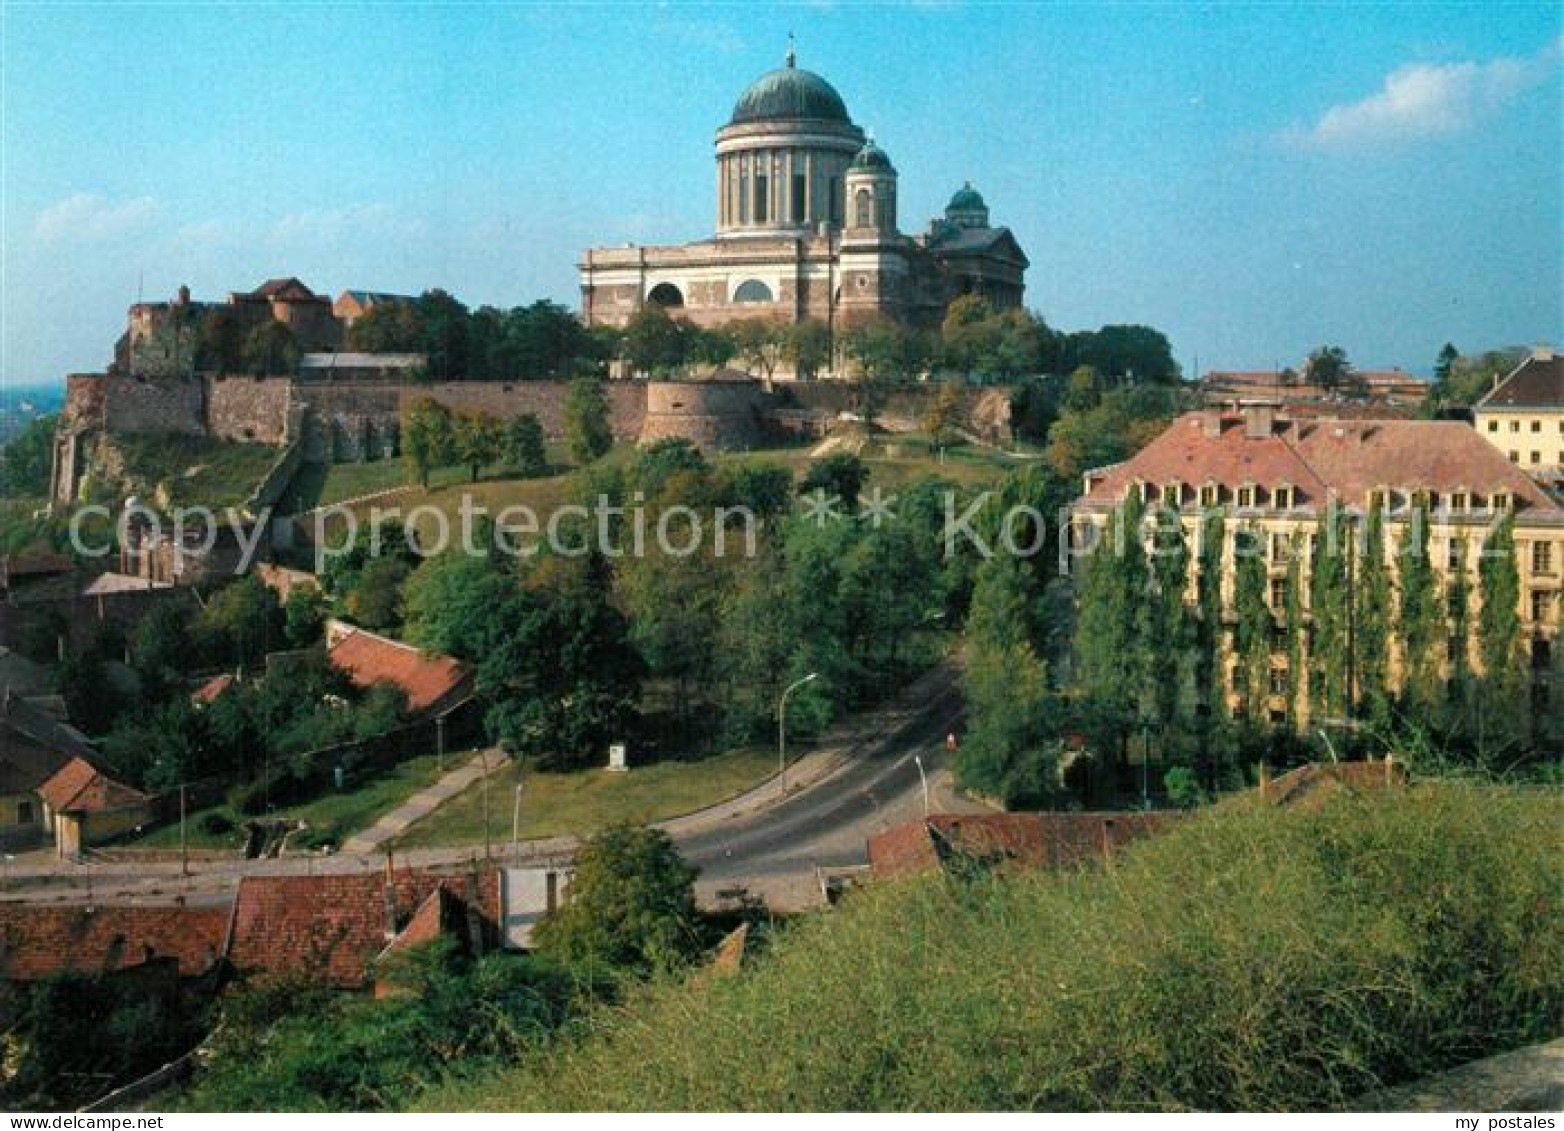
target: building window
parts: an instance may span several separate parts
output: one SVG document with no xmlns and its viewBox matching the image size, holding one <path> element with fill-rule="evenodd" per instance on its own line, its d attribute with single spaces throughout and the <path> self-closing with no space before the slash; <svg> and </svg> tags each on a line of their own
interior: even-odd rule
<svg viewBox="0 0 1564 1131">
<path fill-rule="evenodd" d="M 1508 454 L 1511 462 L 1517 464 L 1520 462 L 1519 455 L 1519 451 L 1511 450 Z"/>
<path fill-rule="evenodd" d="M 1164 506 L 1179 507 L 1182 502 L 1182 485 L 1177 483 L 1163 484 L 1161 501 Z"/>
<path fill-rule="evenodd" d="M 1449 497 L 1449 509 L 1453 512 L 1465 512 L 1469 507 L 1469 496 L 1467 492 L 1463 491 L 1453 491 Z"/>
<path fill-rule="evenodd" d="M 749 170 L 747 165 L 740 165 L 738 182 L 739 208 L 739 222 L 746 225 L 749 221 L 751 212 L 750 183 Z"/>
<path fill-rule="evenodd" d="M 1269 546 L 1269 559 L 1272 564 L 1285 564 L 1289 558 L 1289 539 L 1287 534 L 1279 531 L 1274 531 L 1270 533 Z"/>
<path fill-rule="evenodd" d="M 1389 490 L 1381 488 L 1372 491 L 1369 496 L 1369 510 L 1388 510 L 1389 496 Z"/>
<path fill-rule="evenodd" d="M 734 301 L 738 303 L 770 303 L 774 301 L 773 293 L 765 283 L 758 280 L 751 279 L 744 282 L 737 288 L 734 294 Z"/>
<path fill-rule="evenodd" d="M 1538 625 L 1548 623 L 1552 606 L 1552 592 L 1537 589 L 1531 593 L 1530 604 L 1531 617 L 1532 623 Z"/>
<path fill-rule="evenodd" d="M 864 228 L 872 226 L 872 204 L 871 195 L 868 189 L 860 189 L 855 195 L 855 215 L 854 226 Z"/>
<path fill-rule="evenodd" d="M 766 223 L 769 215 L 769 202 L 768 198 L 769 182 L 768 176 L 765 172 L 757 170 L 755 175 L 754 212 L 755 223 Z"/>
<path fill-rule="evenodd" d="M 1293 505 L 1294 488 L 1290 485 L 1284 485 L 1275 489 L 1273 496 L 1273 505 L 1279 509 L 1287 509 Z"/>
<path fill-rule="evenodd" d="M 833 177 L 830 181 L 830 219 L 833 224 L 840 225 L 843 221 L 843 202 L 844 198 L 842 177 Z"/>
<path fill-rule="evenodd" d="M 1541 420 L 1533 420 L 1531 423 L 1531 431 L 1538 434 L 1541 430 Z"/>
<path fill-rule="evenodd" d="M 1510 429 L 1511 433 L 1515 433 L 1519 432 L 1519 421 L 1510 421 Z"/>
<path fill-rule="evenodd" d="M 1200 502 L 1203 507 L 1214 507 L 1218 505 L 1220 496 L 1219 487 L 1215 484 L 1207 484 L 1201 487 Z"/>
<path fill-rule="evenodd" d="M 799 171 L 792 176 L 792 218 L 795 223 L 804 223 L 807 219 L 806 213 L 807 183 L 806 175 Z"/>
<path fill-rule="evenodd" d="M 33 804 L 32 800 L 20 800 L 17 806 L 17 824 L 32 824 L 35 820 L 35 816 Z"/>
<path fill-rule="evenodd" d="M 1247 484 L 1238 487 L 1237 498 L 1237 506 L 1244 508 L 1251 508 L 1256 505 L 1257 491 L 1253 485 Z"/>
<path fill-rule="evenodd" d="M 1446 567 L 1448 571 L 1457 571 L 1463 568 L 1461 540 L 1453 537 L 1447 540 Z"/>
<path fill-rule="evenodd" d="M 1531 567 L 1534 574 L 1551 574 L 1553 570 L 1553 546 L 1551 542 L 1538 540 L 1532 543 Z"/>
<path fill-rule="evenodd" d="M 682 307 L 684 303 L 684 298 L 678 287 L 670 283 L 659 283 L 650 290 L 647 297 L 649 302 L 655 305 L 663 307 Z"/>
<path fill-rule="evenodd" d="M 1499 426 L 1497 421 L 1490 421 L 1488 424 L 1488 431 L 1491 433 L 1495 433 L 1499 431 Z"/>
<path fill-rule="evenodd" d="M 1270 604 L 1275 613 L 1284 613 L 1287 605 L 1287 583 L 1285 578 L 1272 578 L 1270 582 Z"/>
</svg>

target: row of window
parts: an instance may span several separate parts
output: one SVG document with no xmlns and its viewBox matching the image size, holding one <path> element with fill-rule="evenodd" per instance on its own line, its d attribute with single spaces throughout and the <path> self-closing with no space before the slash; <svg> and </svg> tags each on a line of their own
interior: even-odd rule
<svg viewBox="0 0 1564 1131">
<path fill-rule="evenodd" d="M 1541 465 L 1543 461 L 1543 452 L 1534 449 L 1529 452 L 1529 464 L 1534 465 Z M 1510 462 L 1520 465 L 1522 453 L 1514 449 L 1507 451 Z M 1552 462 L 1564 464 L 1564 452 Z"/>
<path fill-rule="evenodd" d="M 1208 482 L 1198 487 L 1180 482 L 1156 485 L 1142 480 L 1138 485 L 1142 503 L 1178 507 L 1194 501 L 1201 507 L 1216 507 L 1230 503 L 1245 509 L 1267 507 L 1280 510 L 1290 509 L 1298 503 L 1300 497 L 1295 486 L 1285 483 L 1269 487 L 1256 483 L 1245 483 L 1233 488 L 1214 482 Z M 1497 492 L 1487 496 L 1461 488 L 1445 493 L 1420 489 L 1398 489 L 1383 487 L 1369 492 L 1369 507 L 1390 513 L 1402 509 L 1423 508 L 1451 513 L 1464 513 L 1476 510 L 1502 511 L 1514 506 L 1514 496 L 1508 492 Z"/>
<path fill-rule="evenodd" d="M 1539 419 L 1534 419 L 1529 422 L 1529 432 L 1534 433 L 1541 433 L 1543 429 L 1543 421 Z M 1489 420 L 1487 430 L 1491 433 L 1498 433 L 1500 429 L 1500 420 Z M 1508 432 L 1519 433 L 1521 429 L 1521 420 L 1510 420 Z M 1558 421 L 1558 430 L 1560 434 L 1564 434 L 1564 417 Z"/>
</svg>

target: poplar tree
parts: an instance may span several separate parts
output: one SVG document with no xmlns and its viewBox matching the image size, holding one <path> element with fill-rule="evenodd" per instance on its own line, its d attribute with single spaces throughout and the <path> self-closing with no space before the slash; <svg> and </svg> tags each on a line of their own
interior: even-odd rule
<svg viewBox="0 0 1564 1131">
<path fill-rule="evenodd" d="M 1197 697 L 1205 706 L 1204 722 L 1199 739 L 1203 785 L 1209 790 L 1215 790 L 1225 759 L 1223 754 L 1228 744 L 1223 646 L 1224 628 L 1224 605 L 1222 597 L 1222 565 L 1226 536 L 1224 513 L 1217 508 L 1202 515 L 1198 550 L 1197 611 L 1193 634 L 1195 638 L 1193 665 Z"/>
<path fill-rule="evenodd" d="M 1490 533 L 1483 546 L 1479 570 L 1480 602 L 1478 617 L 1478 635 L 1482 669 L 1477 698 L 1479 715 L 1477 739 L 1480 757 L 1487 759 L 1510 751 L 1526 742 L 1529 705 L 1527 701 L 1528 683 L 1524 661 L 1519 611 L 1520 591 L 1512 515 L 1507 513 Z"/>
<path fill-rule="evenodd" d="M 1445 589 L 1445 602 L 1449 624 L 1449 664 L 1446 705 L 1444 715 L 1447 730 L 1470 737 L 1474 732 L 1475 681 L 1471 665 L 1471 587 L 1468 566 L 1469 544 L 1465 538 L 1457 540 L 1454 555 L 1458 567 L 1450 572 Z"/>
<path fill-rule="evenodd" d="M 1349 624 L 1351 595 L 1348 585 L 1348 556 L 1351 552 L 1351 529 L 1340 509 L 1333 504 L 1327 510 L 1319 535 L 1323 540 L 1316 558 L 1311 587 L 1311 606 L 1314 634 L 1310 677 L 1314 715 L 1335 715 L 1344 713 L 1349 705 Z"/>
<path fill-rule="evenodd" d="M 1306 686 L 1305 667 L 1307 662 L 1306 629 L 1305 621 L 1306 613 L 1303 568 L 1308 541 L 1302 532 L 1294 532 L 1290 540 L 1286 587 L 1285 627 L 1287 651 L 1287 696 L 1286 707 L 1288 723 L 1294 734 L 1301 729 L 1304 713 Z"/>
<path fill-rule="evenodd" d="M 1399 642 L 1402 659 L 1401 698 L 1408 715 L 1414 719 L 1427 720 L 1435 718 L 1444 700 L 1440 669 L 1449 630 L 1438 582 L 1429 554 L 1429 512 L 1426 504 L 1420 504 L 1414 511 L 1401 543 L 1398 559 L 1399 606 Z"/>
<path fill-rule="evenodd" d="M 1151 573 L 1155 589 L 1144 605 L 1144 658 L 1149 712 L 1168 733 L 1182 734 L 1186 725 L 1183 690 L 1190 643 L 1190 617 L 1184 597 L 1189 576 L 1189 553 L 1182 522 L 1177 509 L 1163 508 L 1156 513 L 1153 527 Z"/>
<path fill-rule="evenodd" d="M 1258 726 L 1266 721 L 1274 621 L 1267 600 L 1267 573 L 1261 532 L 1252 526 L 1238 531 L 1235 541 L 1236 575 L 1234 601 L 1234 612 L 1236 621 L 1234 683 L 1247 722 Z"/>
<path fill-rule="evenodd" d="M 1356 613 L 1354 652 L 1361 698 L 1371 719 L 1381 723 L 1389 716 L 1389 652 L 1393 635 L 1394 604 L 1386 548 L 1383 508 L 1377 503 L 1371 507 L 1364 526 L 1360 556 L 1354 586 Z"/>
<path fill-rule="evenodd" d="M 1088 723 L 1099 741 L 1116 749 L 1122 758 L 1140 699 L 1134 680 L 1142 670 L 1140 604 L 1146 597 L 1146 559 L 1141 539 L 1142 511 L 1139 495 L 1133 489 L 1123 505 L 1115 511 L 1087 561 L 1081 585 L 1075 641 L 1076 681 Z"/>
</svg>

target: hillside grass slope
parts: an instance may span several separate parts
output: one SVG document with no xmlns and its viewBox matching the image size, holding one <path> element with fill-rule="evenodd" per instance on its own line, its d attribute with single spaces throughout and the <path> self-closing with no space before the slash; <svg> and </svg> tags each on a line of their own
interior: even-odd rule
<svg viewBox="0 0 1564 1131">
<path fill-rule="evenodd" d="M 1304 812 L 1241 804 L 1206 813 L 1121 855 L 1111 869 L 961 881 L 933 877 L 856 893 L 838 910 L 786 928 L 770 952 L 737 977 L 655 985 L 622 1006 L 603 1009 L 505 1074 L 450 1084 L 423 1099 L 430 1109 L 800 1109 L 1289 1110 L 1340 1107 L 1366 1091 L 1558 1034 L 1564 1014 L 1564 833 L 1557 792 L 1429 784 L 1376 797 L 1338 796 Z"/>
</svg>

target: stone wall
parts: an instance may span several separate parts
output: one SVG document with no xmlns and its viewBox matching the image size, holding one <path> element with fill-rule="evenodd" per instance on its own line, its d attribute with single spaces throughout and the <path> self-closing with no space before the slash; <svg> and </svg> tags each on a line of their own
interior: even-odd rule
<svg viewBox="0 0 1564 1131">
<path fill-rule="evenodd" d="M 747 450 L 761 445 L 768 433 L 766 413 L 772 399 L 758 382 L 746 380 L 730 381 L 676 382 L 646 382 L 646 417 L 638 438 L 644 444 L 668 438 L 683 438 L 705 452 Z"/>
<path fill-rule="evenodd" d="M 215 437 L 235 441 L 279 445 L 288 442 L 289 407 L 294 380 L 286 377 L 256 377 L 229 375 L 209 378 L 206 405 L 208 431 Z"/>
</svg>

